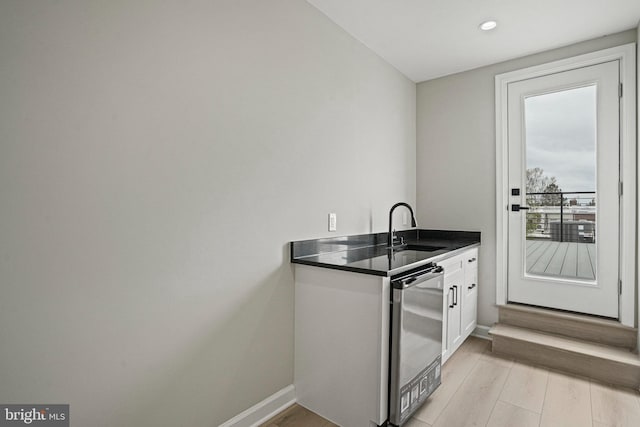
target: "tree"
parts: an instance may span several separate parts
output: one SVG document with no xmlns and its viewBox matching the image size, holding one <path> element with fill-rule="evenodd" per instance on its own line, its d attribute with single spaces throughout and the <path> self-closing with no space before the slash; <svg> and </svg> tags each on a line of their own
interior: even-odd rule
<svg viewBox="0 0 640 427">
<path fill-rule="evenodd" d="M 527 212 L 526 217 L 526 234 L 529 235 L 537 231 L 538 230 L 538 226 L 541 225 L 541 214 L 539 213 L 531 212 Z"/>
<path fill-rule="evenodd" d="M 555 177 L 550 177 L 544 174 L 544 169 L 536 167 L 531 169 L 526 170 L 527 185 L 526 190 L 527 193 L 561 193 L 562 191 L 558 185 Z M 560 194 L 527 194 L 527 204 L 530 206 L 559 206 L 564 200 Z"/>
<path fill-rule="evenodd" d="M 552 178 L 553 181 L 545 188 L 543 192 L 548 194 L 544 194 L 541 198 L 541 202 L 543 206 L 561 206 L 559 205 L 567 200 L 565 198 L 561 197 L 561 195 L 562 189 L 558 187 L 558 186 L 555 182 L 555 177 Z"/>
<path fill-rule="evenodd" d="M 527 179 L 526 188 L 527 193 L 540 193 L 545 192 L 546 187 L 552 184 L 556 184 L 556 177 L 549 177 L 544 174 L 544 169 L 538 167 L 534 168 L 525 170 Z"/>
</svg>

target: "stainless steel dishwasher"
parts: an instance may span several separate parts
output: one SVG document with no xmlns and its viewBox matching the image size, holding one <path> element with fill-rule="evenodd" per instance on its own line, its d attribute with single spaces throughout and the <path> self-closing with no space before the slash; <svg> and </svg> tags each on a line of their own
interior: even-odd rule
<svg viewBox="0 0 640 427">
<path fill-rule="evenodd" d="M 441 356 L 442 348 L 444 272 L 442 267 L 431 263 L 415 271 L 392 278 L 391 297 L 392 309 L 390 333 L 389 404 L 389 423 L 393 426 L 402 426 L 441 383 Z"/>
</svg>

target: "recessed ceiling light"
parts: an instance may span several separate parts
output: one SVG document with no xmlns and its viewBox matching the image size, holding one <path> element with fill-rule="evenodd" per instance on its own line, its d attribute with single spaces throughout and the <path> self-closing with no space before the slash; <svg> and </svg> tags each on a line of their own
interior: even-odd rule
<svg viewBox="0 0 640 427">
<path fill-rule="evenodd" d="M 497 22 L 494 20 L 489 20 L 480 24 L 479 28 L 484 31 L 488 31 L 492 30 L 497 27 Z"/>
</svg>

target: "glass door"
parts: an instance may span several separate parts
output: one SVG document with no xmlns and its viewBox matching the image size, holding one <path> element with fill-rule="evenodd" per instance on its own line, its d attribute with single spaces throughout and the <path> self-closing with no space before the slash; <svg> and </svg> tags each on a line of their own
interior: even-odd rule
<svg viewBox="0 0 640 427">
<path fill-rule="evenodd" d="M 510 196 L 509 228 L 508 297 L 510 301 L 616 318 L 618 314 L 619 168 L 619 61 L 606 63 L 512 83 L 508 87 L 509 180 Z"/>
</svg>

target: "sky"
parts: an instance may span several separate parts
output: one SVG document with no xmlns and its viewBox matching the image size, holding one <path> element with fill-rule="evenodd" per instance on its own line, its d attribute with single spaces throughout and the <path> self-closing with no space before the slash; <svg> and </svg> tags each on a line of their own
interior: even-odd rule
<svg viewBox="0 0 640 427">
<path fill-rule="evenodd" d="M 537 167 L 542 168 L 547 176 L 555 176 L 559 187 L 564 191 L 594 191 L 596 187 L 596 85 L 583 87 L 525 98 L 526 165 L 528 169 Z"/>
</svg>

